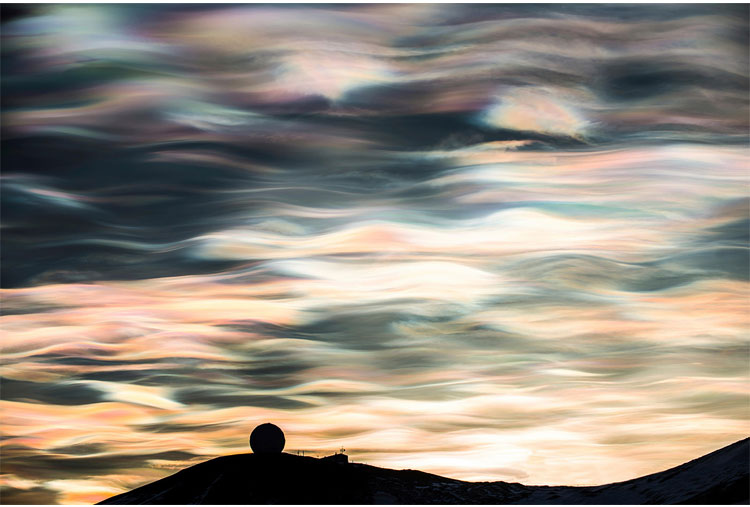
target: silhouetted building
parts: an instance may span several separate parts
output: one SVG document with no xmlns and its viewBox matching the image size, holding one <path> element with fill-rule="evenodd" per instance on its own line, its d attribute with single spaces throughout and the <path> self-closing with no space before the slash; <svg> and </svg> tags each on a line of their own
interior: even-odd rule
<svg viewBox="0 0 750 507">
<path fill-rule="evenodd" d="M 348 463 L 348 457 L 347 455 L 342 453 L 343 454 L 336 454 L 328 456 L 320 459 L 324 460 L 333 462 L 345 464 Z"/>
</svg>

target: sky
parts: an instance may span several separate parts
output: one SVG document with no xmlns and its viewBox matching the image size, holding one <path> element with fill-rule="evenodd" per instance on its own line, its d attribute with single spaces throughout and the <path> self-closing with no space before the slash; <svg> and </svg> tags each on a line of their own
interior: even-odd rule
<svg viewBox="0 0 750 507">
<path fill-rule="evenodd" d="M 287 452 L 324 456 L 344 447 L 352 461 L 390 468 L 411 468 L 459 479 L 588 486 L 626 480 L 681 464 L 750 434 L 748 314 L 748 5 L 736 4 L 356 4 L 171 4 L 2 5 L 2 363 L 0 367 L 0 485 L 4 503 L 93 503 L 217 456 L 249 451 L 248 436 L 257 423 L 274 422 L 286 432 Z"/>
</svg>

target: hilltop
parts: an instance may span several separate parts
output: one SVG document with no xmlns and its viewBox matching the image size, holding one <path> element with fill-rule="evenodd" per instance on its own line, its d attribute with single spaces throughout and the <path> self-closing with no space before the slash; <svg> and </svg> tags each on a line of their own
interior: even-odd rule
<svg viewBox="0 0 750 507">
<path fill-rule="evenodd" d="M 750 439 L 745 439 L 672 469 L 623 482 L 591 487 L 533 486 L 503 482 L 467 482 L 413 470 L 394 470 L 347 462 L 341 454 L 337 459 L 304 457 L 284 453 L 271 455 L 241 454 L 216 458 L 185 469 L 168 477 L 105 500 L 100 504 L 678 504 L 750 504 Z"/>
</svg>

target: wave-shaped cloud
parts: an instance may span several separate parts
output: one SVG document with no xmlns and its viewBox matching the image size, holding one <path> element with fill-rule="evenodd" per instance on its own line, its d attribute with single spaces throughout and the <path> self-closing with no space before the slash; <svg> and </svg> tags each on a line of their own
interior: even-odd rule
<svg viewBox="0 0 750 507">
<path fill-rule="evenodd" d="M 668 468 L 747 435 L 747 128 L 748 108 L 747 7 L 734 5 L 490 5 L 402 4 L 321 6 L 201 5 L 36 5 L 26 6 L 3 22 L 3 240 L 2 495 L 11 502 L 90 503 L 212 456 L 243 451 L 254 424 L 272 420 L 286 431 L 288 449 L 324 454 L 345 446 L 354 460 L 398 468 L 409 467 L 466 479 L 582 484 L 613 482 Z"/>
</svg>

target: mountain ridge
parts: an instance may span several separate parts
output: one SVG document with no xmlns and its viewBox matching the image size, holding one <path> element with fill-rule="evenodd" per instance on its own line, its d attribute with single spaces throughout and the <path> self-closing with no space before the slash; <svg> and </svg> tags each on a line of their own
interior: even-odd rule
<svg viewBox="0 0 750 507">
<path fill-rule="evenodd" d="M 500 481 L 490 482 L 468 482 L 415 470 L 395 470 L 347 462 L 343 455 L 319 459 L 282 453 L 273 455 L 241 454 L 219 457 L 187 468 L 167 477 L 104 500 L 101 504 L 429 504 L 750 504 L 750 437 L 739 441 L 673 468 L 626 481 L 596 486 L 528 486 Z"/>
</svg>

